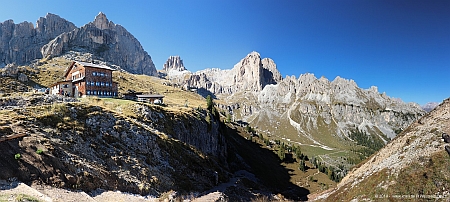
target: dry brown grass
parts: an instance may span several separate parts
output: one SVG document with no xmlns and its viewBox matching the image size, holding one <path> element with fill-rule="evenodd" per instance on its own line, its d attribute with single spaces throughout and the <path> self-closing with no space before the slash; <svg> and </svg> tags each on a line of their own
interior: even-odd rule
<svg viewBox="0 0 450 202">
<path fill-rule="evenodd" d="M 34 82 L 39 84 L 43 86 L 49 87 L 56 82 L 64 80 L 64 76 L 63 76 L 65 69 L 69 67 L 69 66 L 72 61 L 67 60 L 63 58 L 54 58 L 49 60 L 43 59 L 41 61 L 41 65 L 37 66 L 36 70 L 33 70 L 29 69 L 32 71 L 36 71 L 36 74 L 31 76 L 31 78 Z"/>
<path fill-rule="evenodd" d="M 404 201 L 404 197 L 411 197 L 444 196 L 441 191 L 450 189 L 450 165 L 449 156 L 445 151 L 441 151 L 434 154 L 429 158 L 425 159 L 424 162 L 415 162 L 401 170 L 397 176 L 392 175 L 386 168 L 373 174 L 355 186 L 347 184 L 332 194 L 327 200 L 330 201 L 349 201 L 355 198 L 364 199 L 398 201 Z M 407 198 L 411 200 L 416 198 Z"/>
<path fill-rule="evenodd" d="M 201 106 L 204 108 L 206 107 L 206 103 L 205 98 L 193 92 L 185 91 L 180 88 L 168 86 L 162 84 L 167 81 L 160 78 L 144 75 L 136 75 L 117 71 L 113 73 L 113 80 L 119 82 L 119 93 L 125 93 L 129 90 L 133 90 L 139 92 L 164 95 L 164 102 L 170 106 L 175 107 L 185 107 L 186 105 L 189 107 L 195 107 Z"/>
</svg>

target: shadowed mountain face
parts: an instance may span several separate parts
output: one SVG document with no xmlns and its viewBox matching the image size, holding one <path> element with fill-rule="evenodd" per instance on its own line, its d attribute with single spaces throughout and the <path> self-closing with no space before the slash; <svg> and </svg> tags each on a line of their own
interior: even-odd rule
<svg viewBox="0 0 450 202">
<path fill-rule="evenodd" d="M 414 123 L 378 152 L 346 176 L 338 185 L 338 187 L 323 195 L 319 198 L 330 201 L 349 201 L 353 199 L 366 200 L 364 199 L 402 200 L 402 197 L 412 197 L 430 198 L 434 200 L 437 198 L 446 198 L 450 197 L 450 181 L 448 176 L 450 176 L 450 154 L 445 150 L 450 145 L 443 140 L 443 133 L 450 133 L 450 99 L 447 99 L 432 111 Z"/>
<path fill-rule="evenodd" d="M 97 59 L 117 65 L 128 72 L 137 74 L 156 75 L 156 69 L 151 58 L 146 51 L 144 51 L 138 40 L 122 26 L 115 24 L 107 19 L 105 14 L 99 12 L 94 21 L 78 28 L 72 23 L 56 15 L 49 14 L 44 18 L 40 18 L 37 22 L 35 29 L 32 23 L 25 22 L 18 24 L 14 24 L 12 20 L 6 21 L 0 24 L 0 65 L 5 66 L 6 64 L 15 63 L 21 65 L 28 63 L 36 59 L 40 59 L 44 57 L 53 57 L 61 55 L 69 51 L 73 50 L 92 53 Z"/>
</svg>

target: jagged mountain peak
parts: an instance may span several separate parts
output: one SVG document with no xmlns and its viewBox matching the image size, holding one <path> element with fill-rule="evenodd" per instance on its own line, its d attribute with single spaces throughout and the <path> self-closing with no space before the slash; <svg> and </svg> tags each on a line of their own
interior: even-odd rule
<svg viewBox="0 0 450 202">
<path fill-rule="evenodd" d="M 109 24 L 110 22 L 107 18 L 105 14 L 103 12 L 99 12 L 99 14 L 97 15 L 92 23 L 94 24 L 94 26 L 102 30 L 107 29 L 109 28 Z"/>
<path fill-rule="evenodd" d="M 122 69 L 135 74 L 156 75 L 157 71 L 151 58 L 148 54 L 142 47 L 139 41 L 123 27 L 115 24 L 107 18 L 105 14 L 101 12 L 95 17 L 93 22 L 88 23 L 81 27 L 62 34 L 52 40 L 41 48 L 42 55 L 52 57 L 61 55 L 73 49 L 80 49 L 86 52 L 92 53 L 97 59 L 117 65 Z"/>
<path fill-rule="evenodd" d="M 95 18 L 93 22 L 90 22 L 79 28 L 72 23 L 55 14 L 47 13 L 45 17 L 40 17 L 36 23 L 36 28 L 34 28 L 32 23 L 24 22 L 16 24 L 11 20 L 0 23 L 0 60 L 0 68 L 12 63 L 20 65 L 25 65 L 36 59 L 59 56 L 70 51 L 74 51 L 90 53 L 95 57 L 91 59 L 101 60 L 119 66 L 130 73 L 152 75 L 156 75 L 157 71 L 150 56 L 142 47 L 139 41 L 123 27 L 115 24 L 107 18 L 102 11 Z"/>
<path fill-rule="evenodd" d="M 4 67 L 8 64 L 14 63 L 18 65 L 24 65 L 35 59 L 38 59 L 43 57 L 40 51 L 41 47 L 60 34 L 71 31 L 77 27 L 74 24 L 54 14 L 48 13 L 45 17 L 40 17 L 36 23 L 36 29 L 31 22 L 22 22 L 15 25 L 13 20 L 8 20 L 0 24 L 0 47 L 0 67 Z"/>
<path fill-rule="evenodd" d="M 56 17 L 61 18 L 59 15 L 51 13 L 48 12 L 48 14 L 47 12 L 44 18 L 51 18 Z"/>
<path fill-rule="evenodd" d="M 357 87 L 357 85 L 355 81 L 351 79 L 346 79 L 339 76 L 335 76 L 337 77 L 332 81 L 332 84 L 339 85 L 351 85 Z"/>
<path fill-rule="evenodd" d="M 254 51 L 250 52 L 247 56 L 247 57 L 252 56 L 260 57 L 260 53 L 256 51 Z"/>
<path fill-rule="evenodd" d="M 376 86 L 372 86 L 367 90 L 374 93 L 378 93 L 378 87 Z"/>
<path fill-rule="evenodd" d="M 95 18 L 97 19 L 98 18 L 106 18 L 106 14 L 101 11 L 100 11 Z"/>
<path fill-rule="evenodd" d="M 321 76 L 321 78 L 319 78 L 319 82 L 320 81 L 324 83 L 330 83 L 330 82 L 325 76 Z"/>
<path fill-rule="evenodd" d="M 248 54 L 237 63 L 236 63 L 232 69 L 225 70 L 215 69 L 208 69 L 196 72 L 187 77 L 181 77 L 178 79 L 181 86 L 185 86 L 192 88 L 200 89 L 207 92 L 205 93 L 222 94 L 233 94 L 237 92 L 242 92 L 246 91 L 253 92 L 260 92 L 266 85 L 275 84 L 283 80 L 282 79 L 281 75 L 277 69 L 276 65 L 272 59 L 268 58 L 262 59 L 259 53 L 255 51 Z M 175 74 L 169 76 L 181 76 Z"/>
<path fill-rule="evenodd" d="M 254 51 L 250 53 L 247 56 L 242 59 L 241 60 L 239 63 L 234 66 L 234 68 L 242 68 L 244 66 L 248 65 L 252 67 L 258 68 L 261 64 L 261 58 L 259 53 Z"/>
<path fill-rule="evenodd" d="M 179 71 L 183 71 L 188 70 L 184 67 L 183 60 L 179 57 L 181 56 L 170 56 L 166 62 L 163 66 L 163 70 L 166 71 L 174 70 Z"/>
<path fill-rule="evenodd" d="M 56 37 L 62 33 L 69 31 L 71 31 L 77 28 L 72 22 L 70 22 L 63 18 L 58 15 L 51 13 L 47 13 L 45 17 L 42 17 L 37 20 L 36 24 L 36 28 L 37 32 L 41 35 L 41 37 L 45 38 L 45 41 L 50 40 L 51 40 Z"/>
</svg>

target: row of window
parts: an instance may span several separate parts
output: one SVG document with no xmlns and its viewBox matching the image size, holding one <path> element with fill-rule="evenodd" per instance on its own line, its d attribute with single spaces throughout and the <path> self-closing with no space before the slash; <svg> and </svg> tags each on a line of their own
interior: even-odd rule
<svg viewBox="0 0 450 202">
<path fill-rule="evenodd" d="M 84 77 L 84 75 L 80 73 L 79 74 L 73 75 L 72 76 L 72 80 L 74 80 Z"/>
<path fill-rule="evenodd" d="M 92 72 L 93 77 L 94 76 L 106 77 L 110 76 L 106 73 L 102 72 Z"/>
<path fill-rule="evenodd" d="M 90 81 L 86 81 L 86 85 L 89 86 L 95 86 L 108 87 L 112 87 L 112 83 L 108 82 L 98 82 Z"/>
<path fill-rule="evenodd" d="M 91 91 L 89 90 L 85 92 L 87 93 L 85 94 L 89 95 L 93 95 L 108 96 L 117 96 L 117 93 L 116 92 L 104 91 Z"/>
</svg>

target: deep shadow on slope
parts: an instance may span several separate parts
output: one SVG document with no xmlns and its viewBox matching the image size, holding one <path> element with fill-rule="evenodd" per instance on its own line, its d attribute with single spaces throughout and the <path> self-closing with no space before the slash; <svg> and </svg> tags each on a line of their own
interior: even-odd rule
<svg viewBox="0 0 450 202">
<path fill-rule="evenodd" d="M 308 200 L 307 196 L 310 192 L 306 189 L 298 186 L 290 182 L 290 176 L 288 172 L 288 169 L 281 165 L 281 162 L 277 155 L 271 150 L 262 148 L 259 144 L 253 142 L 246 139 L 240 135 L 238 135 L 244 132 L 226 126 L 226 137 L 228 148 L 228 160 L 230 168 L 233 172 L 240 170 L 250 169 L 249 172 L 253 173 L 256 177 L 262 181 L 264 185 L 268 187 L 272 193 L 277 194 L 279 193 L 283 195 L 288 199 L 295 200 Z"/>
</svg>

